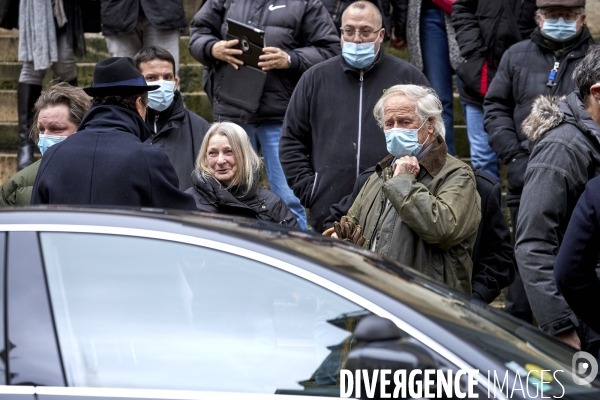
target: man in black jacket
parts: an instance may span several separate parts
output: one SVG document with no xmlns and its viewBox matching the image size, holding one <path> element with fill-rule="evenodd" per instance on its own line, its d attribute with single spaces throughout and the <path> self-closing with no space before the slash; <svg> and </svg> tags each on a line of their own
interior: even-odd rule
<svg viewBox="0 0 600 400">
<path fill-rule="evenodd" d="M 285 118 L 279 151 L 281 161 L 288 183 L 305 207 L 310 209 L 309 223 L 318 232 L 323 232 L 323 221 L 329 214 L 329 207 L 351 192 L 356 179 L 362 171 L 374 165 L 388 154 L 385 140 L 372 112 L 376 102 L 387 88 L 399 84 L 412 84 L 429 86 L 427 79 L 417 68 L 395 57 L 384 54 L 381 44 L 385 33 L 380 12 L 370 1 L 358 1 L 349 6 L 342 18 L 342 34 L 343 55 L 335 57 L 312 68 L 302 76 L 293 94 Z M 363 59 L 356 56 L 353 49 L 359 46 L 370 46 L 369 59 Z"/>
<path fill-rule="evenodd" d="M 482 216 L 472 254 L 473 266 L 473 272 L 471 280 L 472 288 L 472 297 L 489 304 L 499 295 L 502 289 L 510 285 L 515 278 L 514 255 L 510 237 L 510 232 L 501 207 L 501 184 L 490 175 L 482 171 L 474 170 L 477 191 L 481 198 L 481 204 Z M 346 196 L 338 203 L 331 206 L 329 215 L 324 223 L 324 227 L 328 229 L 332 227 L 334 222 L 338 221 L 347 214 L 362 188 L 368 179 L 375 171 L 375 166 L 364 171 L 357 180 L 352 193 Z"/>
<path fill-rule="evenodd" d="M 208 0 L 191 21 L 189 47 L 191 55 L 207 67 L 204 83 L 206 92 L 213 102 L 214 121 L 230 121 L 241 125 L 247 132 L 255 148 L 261 147 L 270 188 L 283 199 L 295 215 L 302 229 L 306 229 L 306 217 L 304 209 L 286 182 L 279 158 L 278 147 L 284 115 L 294 88 L 303 73 L 314 65 L 338 54 L 340 50 L 337 34 L 331 18 L 320 0 L 243 0 L 239 1 L 223 0 Z M 264 43 L 257 67 L 245 66 L 238 56 L 244 53 L 238 47 L 238 40 L 226 40 L 228 28 L 227 18 L 264 31 Z M 225 88 L 235 90 L 230 83 L 235 79 L 245 86 L 240 95 L 232 96 Z M 258 101 L 239 102 L 245 94 L 250 99 Z M 257 88 L 259 80 L 265 81 Z"/>
<path fill-rule="evenodd" d="M 179 69 L 179 45 L 180 29 L 187 26 L 183 4 L 183 0 L 101 0 L 101 10 L 102 32 L 105 37 L 109 53 L 114 57 L 132 57 L 144 46 L 156 45 L 164 48 L 173 55 L 176 65 L 176 73 Z"/>
<path fill-rule="evenodd" d="M 484 98 L 495 75 L 504 52 L 512 45 L 530 36 L 535 27 L 534 15 L 535 11 L 535 0 L 456 0 L 452 7 L 452 24 L 456 31 L 456 38 L 461 54 L 465 59 L 457 68 L 456 72 L 462 83 L 460 90 L 461 100 L 465 106 L 465 114 L 470 147 L 471 165 L 490 174 L 500 181 L 498 156 L 488 144 L 489 136 L 484 129 L 483 119 L 484 113 L 483 106 Z"/>
<path fill-rule="evenodd" d="M 584 57 L 588 49 L 594 42 L 585 23 L 585 0 L 537 0 L 536 4 L 539 8 L 537 19 L 539 25 L 533 33 L 530 40 L 523 41 L 509 48 L 502 58 L 496 75 L 485 98 L 484 105 L 485 114 L 484 118 L 485 128 L 489 135 L 489 143 L 506 166 L 508 185 L 506 201 L 509 208 L 515 233 L 518 228 L 518 218 L 521 195 L 524 185 L 524 179 L 530 151 L 530 144 L 522 129 L 522 123 L 530 113 L 534 100 L 540 95 L 566 95 L 577 89 L 571 77 L 576 66 Z M 515 316 L 531 322 L 532 315 L 518 270 L 521 266 L 517 256 L 517 275 L 514 284 L 508 289 L 506 311 Z"/>
<path fill-rule="evenodd" d="M 145 142 L 161 147 L 166 153 L 178 176 L 180 190 L 186 190 L 192 186 L 191 177 L 200 147 L 205 134 L 209 128 L 208 122 L 185 107 L 182 96 L 178 89 L 179 81 L 175 71 L 175 62 L 170 52 L 158 46 L 149 46 L 141 49 L 134 57 L 134 62 L 148 84 L 160 85 L 159 89 L 149 92 L 148 111 L 146 117 L 146 125 L 153 135 Z"/>
<path fill-rule="evenodd" d="M 99 205 L 106 207 L 151 207 L 196 210 L 194 198 L 179 190 L 177 175 L 163 150 L 143 143 L 151 135 L 144 122 L 147 106 L 147 92 L 159 88 L 147 84 L 130 57 L 114 57 L 102 60 L 95 66 L 93 86 L 84 89 L 93 99 L 93 105 L 81 122 L 77 133 L 48 149 L 44 155 L 33 187 L 31 204 Z"/>
</svg>

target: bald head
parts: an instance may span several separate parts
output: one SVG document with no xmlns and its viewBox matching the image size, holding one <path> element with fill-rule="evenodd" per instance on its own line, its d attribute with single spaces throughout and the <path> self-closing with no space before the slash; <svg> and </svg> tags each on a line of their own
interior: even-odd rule
<svg viewBox="0 0 600 400">
<path fill-rule="evenodd" d="M 382 16 L 380 11 L 376 5 L 368 1 L 364 1 L 360 0 L 362 1 L 357 1 L 351 4 L 347 7 L 342 16 L 342 26 L 344 26 L 349 14 L 357 14 L 355 13 L 365 14 L 366 17 L 371 20 L 372 24 L 376 26 L 375 30 L 382 27 Z"/>
</svg>

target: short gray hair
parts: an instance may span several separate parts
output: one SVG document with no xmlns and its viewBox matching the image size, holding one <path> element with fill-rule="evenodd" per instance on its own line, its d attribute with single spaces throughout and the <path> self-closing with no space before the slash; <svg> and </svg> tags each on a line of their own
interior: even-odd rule
<svg viewBox="0 0 600 400">
<path fill-rule="evenodd" d="M 259 173 L 261 163 L 260 159 L 254 150 L 247 134 L 241 126 L 231 122 L 218 122 L 211 125 L 204 138 L 197 157 L 196 168 L 199 173 L 207 179 L 213 177 L 210 171 L 208 163 L 208 145 L 211 138 L 216 135 L 227 137 L 235 158 L 238 168 L 238 172 L 229 185 L 224 189 L 228 190 L 235 186 L 241 186 L 246 188 L 246 192 L 251 188 L 256 173 Z"/>
<path fill-rule="evenodd" d="M 595 45 L 590 47 L 585 56 L 576 67 L 573 73 L 572 78 L 579 91 L 581 97 L 585 103 L 590 94 L 590 90 L 591 86 L 599 82 L 600 82 L 600 45 Z"/>
<path fill-rule="evenodd" d="M 445 127 L 442 115 L 443 106 L 440 100 L 434 90 L 430 88 L 422 86 L 408 84 L 406 85 L 395 85 L 386 90 L 374 107 L 373 113 L 379 126 L 382 128 L 384 127 L 384 110 L 385 102 L 392 97 L 397 96 L 404 96 L 411 100 L 417 102 L 415 112 L 420 119 L 422 123 L 433 117 L 434 129 L 435 133 L 445 138 Z"/>
</svg>

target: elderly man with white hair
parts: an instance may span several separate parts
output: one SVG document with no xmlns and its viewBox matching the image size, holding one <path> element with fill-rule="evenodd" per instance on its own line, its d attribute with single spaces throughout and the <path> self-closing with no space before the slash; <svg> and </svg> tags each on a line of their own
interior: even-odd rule
<svg viewBox="0 0 600 400">
<path fill-rule="evenodd" d="M 376 165 L 376 171 L 367 181 L 347 214 L 336 227 L 336 236 L 345 239 L 353 239 L 364 247 L 411 267 L 466 294 L 471 295 L 472 253 L 481 216 L 480 199 L 476 189 L 475 177 L 470 167 L 447 153 L 441 102 L 432 89 L 414 85 L 397 85 L 388 89 L 375 105 L 374 116 L 384 131 L 389 155 Z"/>
</svg>

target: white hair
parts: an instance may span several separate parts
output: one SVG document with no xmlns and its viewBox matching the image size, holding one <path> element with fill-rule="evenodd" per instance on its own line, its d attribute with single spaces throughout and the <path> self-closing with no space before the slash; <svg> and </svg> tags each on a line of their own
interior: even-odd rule
<svg viewBox="0 0 600 400">
<path fill-rule="evenodd" d="M 383 129 L 384 123 L 384 110 L 385 102 L 392 97 L 397 96 L 404 96 L 411 100 L 416 102 L 415 112 L 420 119 L 422 123 L 433 117 L 434 133 L 445 138 L 445 127 L 442 115 L 442 104 L 437 95 L 433 89 L 422 86 L 408 84 L 406 85 L 395 85 L 386 90 L 374 107 L 373 113 L 379 126 Z"/>
</svg>

